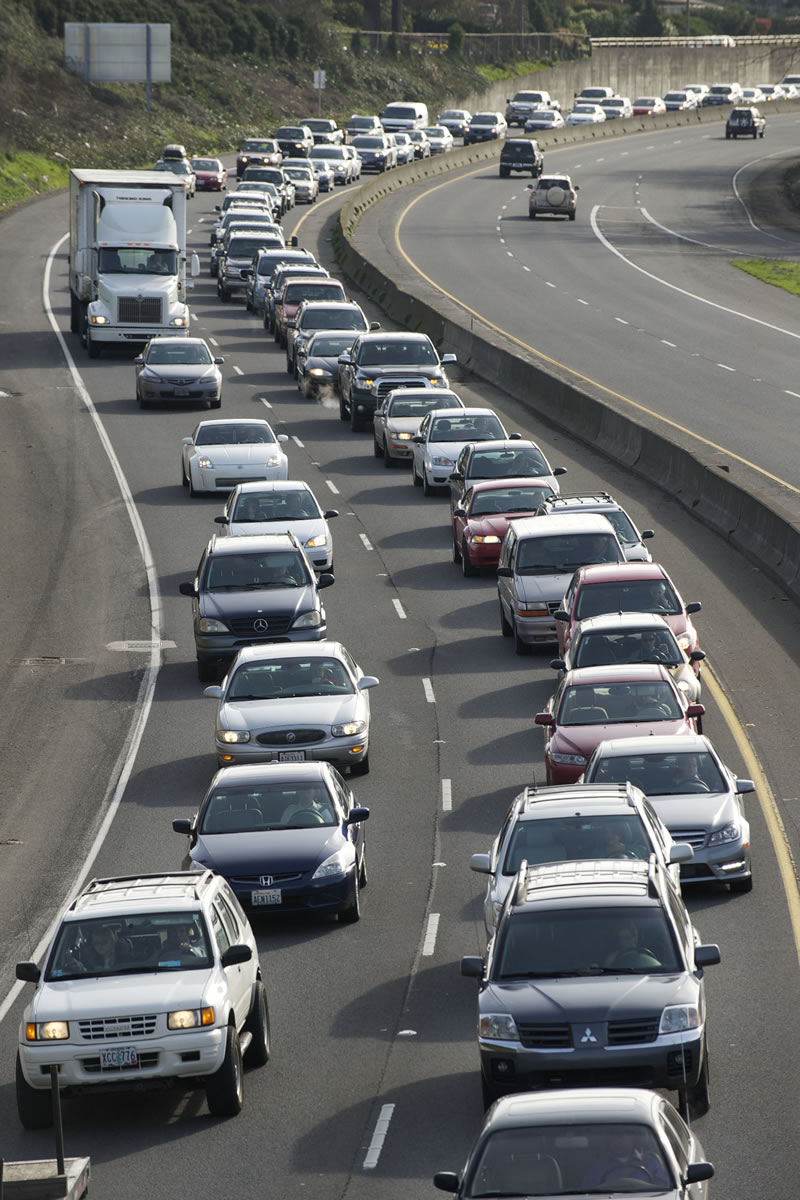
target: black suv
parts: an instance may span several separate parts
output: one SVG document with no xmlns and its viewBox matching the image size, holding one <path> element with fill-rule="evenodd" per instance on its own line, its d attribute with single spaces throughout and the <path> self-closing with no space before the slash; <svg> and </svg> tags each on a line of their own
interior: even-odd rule
<svg viewBox="0 0 800 1200">
<path fill-rule="evenodd" d="M 446 389 L 450 387 L 443 365 L 457 362 L 455 354 L 445 354 L 440 358 L 430 338 L 422 333 L 371 331 L 358 337 L 349 352 L 339 357 L 340 419 L 349 420 L 351 429 L 356 432 L 363 430 L 366 421 L 371 421 L 378 404 L 391 391 L 399 388 L 428 386 Z"/>
<path fill-rule="evenodd" d="M 222 675 L 240 648 L 249 645 L 322 640 L 326 635 L 326 615 L 318 591 L 335 583 L 333 574 L 323 573 L 317 578 L 305 551 L 292 532 L 238 537 L 213 536 L 203 553 L 194 581 L 179 584 L 180 593 L 193 598 L 193 621 L 199 681 L 210 682 Z"/>
<path fill-rule="evenodd" d="M 764 137 L 766 121 L 757 108 L 753 107 L 734 107 L 727 118 L 725 135 L 726 139 L 735 138 L 741 136 Z"/>
<path fill-rule="evenodd" d="M 535 178 L 542 174 L 544 163 L 543 153 L 535 140 L 524 138 L 506 139 L 501 152 L 499 170 L 500 177 L 508 177 L 512 171 L 530 172 L 531 176 Z"/>
<path fill-rule="evenodd" d="M 653 854 L 648 861 L 626 860 L 560 862 L 530 867 L 525 861 L 503 904 L 486 963 L 479 956 L 462 959 L 461 973 L 480 980 L 478 1032 L 484 1102 L 487 1106 L 504 1093 L 554 1087 L 622 1084 L 679 1091 L 682 1108 L 700 1115 L 709 1108 L 703 968 L 721 961 L 718 945 L 702 945 L 678 891 Z"/>
</svg>

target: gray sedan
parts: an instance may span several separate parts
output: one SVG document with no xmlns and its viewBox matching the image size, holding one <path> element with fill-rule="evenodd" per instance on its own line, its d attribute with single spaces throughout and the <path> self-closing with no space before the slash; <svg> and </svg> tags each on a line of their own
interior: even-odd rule
<svg viewBox="0 0 800 1200">
<path fill-rule="evenodd" d="M 401 388 L 389 393 L 374 412 L 373 426 L 374 456 L 383 459 L 385 467 L 393 467 L 397 461 L 411 461 L 411 442 L 426 414 L 434 409 L 448 409 L 464 407 L 456 392 L 427 386 L 418 388 Z"/>
<path fill-rule="evenodd" d="M 214 742 L 220 766 L 258 762 L 284 763 L 322 760 L 335 763 L 339 768 L 349 767 L 352 774 L 366 774 L 369 770 L 370 705 L 367 691 L 378 685 L 378 678 L 364 675 L 342 643 L 325 640 L 313 644 L 283 643 L 247 647 L 240 650 L 221 685 L 208 687 L 203 694 L 219 701 Z"/>
<path fill-rule="evenodd" d="M 222 377 L 219 366 L 224 363 L 224 357 L 213 357 L 204 339 L 192 337 L 159 337 L 149 340 L 142 354 L 134 360 L 136 371 L 136 399 L 141 408 L 173 400 L 205 403 L 208 408 L 221 407 Z"/>
</svg>

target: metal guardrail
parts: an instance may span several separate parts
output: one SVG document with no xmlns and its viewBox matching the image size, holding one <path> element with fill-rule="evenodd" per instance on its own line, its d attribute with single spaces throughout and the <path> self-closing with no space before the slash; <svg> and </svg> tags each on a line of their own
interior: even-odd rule
<svg viewBox="0 0 800 1200">
<path fill-rule="evenodd" d="M 800 46 L 800 34 L 796 35 L 739 35 L 726 39 L 716 35 L 679 37 L 639 38 L 614 37 L 608 38 L 589 37 L 588 41 L 591 49 L 600 47 L 637 48 L 669 47 L 676 48 L 731 48 L 754 45 L 772 47 L 790 46 L 795 47 Z"/>
</svg>

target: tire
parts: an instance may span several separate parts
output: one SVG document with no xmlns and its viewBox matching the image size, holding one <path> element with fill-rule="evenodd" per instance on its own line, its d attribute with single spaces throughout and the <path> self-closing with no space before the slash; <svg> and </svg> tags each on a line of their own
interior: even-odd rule
<svg viewBox="0 0 800 1200">
<path fill-rule="evenodd" d="M 209 409 L 219 409 L 221 406 L 221 397 L 216 400 L 210 401 L 209 404 Z"/>
<path fill-rule="evenodd" d="M 217 290 L 218 298 L 224 303 L 230 302 L 231 298 L 230 294 L 224 289 L 218 286 Z"/>
<path fill-rule="evenodd" d="M 367 775 L 370 771 L 370 767 L 369 752 L 368 752 L 364 759 L 357 763 L 353 763 L 350 768 L 350 774 L 355 777 Z"/>
<path fill-rule="evenodd" d="M 100 357 L 100 345 L 92 339 L 87 329 L 86 338 L 86 344 L 88 355 L 90 359 L 96 359 Z"/>
<path fill-rule="evenodd" d="M 184 488 L 188 488 L 189 481 L 182 463 L 181 465 L 181 483 Z"/>
<path fill-rule="evenodd" d="M 358 877 L 359 881 L 359 888 L 362 890 L 368 886 L 368 876 L 366 860 L 366 852 L 364 848 Z"/>
<path fill-rule="evenodd" d="M 244 1061 L 247 1067 L 260 1067 L 266 1065 L 270 1056 L 270 1034 L 268 1008 L 265 989 L 262 982 L 257 982 L 252 1008 L 244 1027 L 246 1031 L 252 1034 L 252 1041 L 245 1055 Z"/>
<path fill-rule="evenodd" d="M 384 446 L 382 454 L 384 466 L 387 469 L 393 469 L 396 463 L 396 461 L 391 455 L 388 450 L 388 446 L 386 442 L 384 442 Z"/>
<path fill-rule="evenodd" d="M 378 444 L 376 435 L 373 431 L 373 454 L 376 459 L 384 458 L 384 452 Z"/>
<path fill-rule="evenodd" d="M 753 877 L 751 872 L 747 877 L 740 879 L 730 881 L 729 886 L 731 893 L 744 894 L 750 893 L 753 889 Z"/>
<path fill-rule="evenodd" d="M 575 221 L 576 217 L 576 212 L 572 212 L 568 214 L 568 219 L 571 221 Z"/>
<path fill-rule="evenodd" d="M 142 396 L 138 389 L 137 390 L 136 397 L 137 403 L 140 409 L 144 409 L 149 407 L 149 403 L 143 400 Z"/>
<path fill-rule="evenodd" d="M 529 219 L 535 219 L 537 214 L 535 210 L 529 210 Z"/>
<path fill-rule="evenodd" d="M 512 634 L 512 628 L 506 618 L 502 604 L 500 602 L 500 630 L 503 637 L 510 638 Z"/>
<path fill-rule="evenodd" d="M 453 534 L 452 539 L 452 550 L 451 550 L 453 562 L 458 565 L 461 561 L 461 554 L 455 534 Z"/>
<path fill-rule="evenodd" d="M 22 1069 L 19 1054 L 17 1054 L 16 1065 L 16 1097 L 18 1113 L 21 1124 L 27 1130 L 37 1130 L 51 1127 L 53 1123 L 52 1097 L 49 1088 L 41 1091 L 31 1087 L 25 1078 Z"/>
<path fill-rule="evenodd" d="M 360 919 L 360 886 L 357 872 L 354 877 L 354 893 L 352 903 L 348 906 L 340 911 L 338 915 L 339 924 L 352 924 L 357 923 Z"/>
<path fill-rule="evenodd" d="M 531 651 L 530 647 L 522 640 L 515 622 L 512 627 L 512 632 L 514 640 L 514 645 L 515 653 L 519 656 L 528 656 Z"/>
<path fill-rule="evenodd" d="M 700 1079 L 695 1086 L 687 1090 L 686 1099 L 691 1117 L 696 1119 L 708 1113 L 710 1108 L 708 1052 L 704 1056 Z"/>
<path fill-rule="evenodd" d="M 205 660 L 197 658 L 197 672 L 199 681 L 205 683 L 213 683 L 217 681 L 219 677 L 219 672 L 215 665 Z"/>
<path fill-rule="evenodd" d="M 436 490 L 434 486 L 430 485 L 423 467 L 422 485 L 423 491 L 423 495 L 426 497 L 430 497 L 434 495 Z"/>
<path fill-rule="evenodd" d="M 510 173 L 508 169 L 505 169 L 501 167 L 499 171 L 499 177 L 502 178 L 508 177 Z"/>
<path fill-rule="evenodd" d="M 726 135 L 725 133 L 726 140 L 729 140 L 731 138 L 731 134 L 726 129 Z"/>
<path fill-rule="evenodd" d="M 71 292 L 70 315 L 70 331 L 75 334 L 80 332 L 81 324 L 81 308 L 80 303 Z"/>
<path fill-rule="evenodd" d="M 252 304 L 250 299 L 246 298 L 245 303 L 245 307 L 247 312 L 253 312 Z"/>
<path fill-rule="evenodd" d="M 362 432 L 364 429 L 364 420 L 356 415 L 356 408 L 351 399 L 350 412 L 350 427 L 352 432 Z"/>
<path fill-rule="evenodd" d="M 415 487 L 419 487 L 422 485 L 422 481 L 417 473 L 415 462 L 412 457 L 412 482 Z"/>
<path fill-rule="evenodd" d="M 344 398 L 340 391 L 339 400 L 339 419 L 343 422 L 347 421 L 349 415 L 344 402 Z"/>
<path fill-rule="evenodd" d="M 197 498 L 199 493 L 194 487 L 191 477 L 190 475 L 188 481 L 188 487 L 189 497 L 193 499 Z"/>
<path fill-rule="evenodd" d="M 472 564 L 469 556 L 469 552 L 466 545 L 462 543 L 461 554 L 462 575 L 465 577 L 475 577 L 478 573 L 477 568 Z"/>
<path fill-rule="evenodd" d="M 228 1026 L 226 1033 L 225 1057 L 219 1069 L 207 1079 L 206 1088 L 207 1105 L 211 1115 L 221 1117 L 237 1116 L 241 1110 L 243 1102 L 243 1066 L 241 1050 L 238 1034 L 234 1026 Z"/>
<path fill-rule="evenodd" d="M 288 355 L 287 353 L 286 366 L 286 373 L 290 375 L 294 375 L 294 361 L 289 359 Z"/>
</svg>

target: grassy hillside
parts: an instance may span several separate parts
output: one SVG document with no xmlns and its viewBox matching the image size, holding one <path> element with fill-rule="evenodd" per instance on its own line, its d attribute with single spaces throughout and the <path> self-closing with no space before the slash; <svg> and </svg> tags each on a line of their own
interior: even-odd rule
<svg viewBox="0 0 800 1200">
<path fill-rule="evenodd" d="M 39 192 L 64 185 L 69 167 L 138 167 L 151 165 L 167 141 L 183 142 L 191 155 L 234 150 L 243 136 L 271 133 L 279 123 L 318 113 L 319 95 L 312 89 L 312 71 L 319 66 L 326 70 L 327 88 L 322 95 L 322 114 L 345 119 L 353 112 L 377 112 L 388 100 L 415 97 L 426 101 L 434 112 L 443 102 L 481 88 L 485 80 L 475 67 L 459 58 L 411 55 L 391 57 L 351 49 L 351 33 L 341 25 L 323 21 L 313 27 L 276 19 L 276 29 L 255 31 L 244 19 L 258 23 L 253 14 L 273 12 L 233 0 L 217 5 L 211 0 L 197 0 L 169 12 L 172 17 L 190 11 L 195 49 L 176 20 L 172 30 L 172 84 L 153 86 L 151 114 L 146 113 L 144 85 L 87 85 L 64 69 L 63 40 L 46 29 L 62 27 L 53 0 L 9 0 L 4 11 L 5 52 L 0 64 L 0 212 Z M 90 0 L 70 5 L 67 20 L 165 20 L 164 7 L 144 0 L 126 17 L 124 0 Z M 259 47 L 259 57 L 246 47 Z"/>
</svg>

